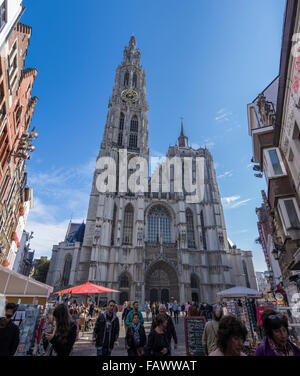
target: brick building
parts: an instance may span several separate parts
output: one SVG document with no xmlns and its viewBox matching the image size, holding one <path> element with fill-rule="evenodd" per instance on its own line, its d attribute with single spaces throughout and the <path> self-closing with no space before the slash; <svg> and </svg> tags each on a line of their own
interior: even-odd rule
<svg viewBox="0 0 300 376">
<path fill-rule="evenodd" d="M 0 168 L 0 264 L 12 268 L 19 244 L 30 208 L 32 207 L 33 199 L 32 189 L 27 186 L 26 160 L 30 158 L 29 154 L 35 147 L 29 143 L 38 136 L 34 130 L 29 133 L 31 121 L 38 97 L 30 97 L 37 70 L 32 68 L 24 69 L 27 52 L 32 31 L 31 27 L 17 21 L 2 45 L 0 55 Z"/>
</svg>

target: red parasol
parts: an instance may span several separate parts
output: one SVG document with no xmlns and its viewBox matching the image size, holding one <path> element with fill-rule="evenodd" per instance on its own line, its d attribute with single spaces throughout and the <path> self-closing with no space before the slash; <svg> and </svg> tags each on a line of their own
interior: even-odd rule
<svg viewBox="0 0 300 376">
<path fill-rule="evenodd" d="M 89 282 L 87 282 L 84 284 L 76 286 L 60 291 L 55 292 L 54 294 L 62 294 L 60 293 L 66 294 L 71 292 L 71 293 L 75 295 L 78 294 L 96 294 L 108 292 L 120 292 L 120 291 L 104 287 L 105 286 L 100 286 L 93 284 Z"/>
</svg>

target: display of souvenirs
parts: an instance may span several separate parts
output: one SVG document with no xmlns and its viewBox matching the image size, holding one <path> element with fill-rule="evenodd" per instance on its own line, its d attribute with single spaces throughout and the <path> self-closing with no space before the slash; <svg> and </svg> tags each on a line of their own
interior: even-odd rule
<svg viewBox="0 0 300 376">
<path fill-rule="evenodd" d="M 35 305 L 24 305 L 20 304 L 18 309 L 13 319 L 14 323 L 19 326 L 20 330 L 20 339 L 18 348 L 15 356 L 24 356 L 32 354 L 34 347 L 39 325 L 41 314 L 41 310 L 39 306 Z"/>
</svg>

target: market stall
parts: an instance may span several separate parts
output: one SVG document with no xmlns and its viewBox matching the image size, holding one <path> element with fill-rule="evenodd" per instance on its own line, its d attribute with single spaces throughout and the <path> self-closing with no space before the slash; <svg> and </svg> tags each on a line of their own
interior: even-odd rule
<svg viewBox="0 0 300 376">
<path fill-rule="evenodd" d="M 243 322 L 247 329 L 248 333 L 246 344 L 248 347 L 250 353 L 254 351 L 260 341 L 260 334 L 259 329 L 257 323 L 257 317 L 256 312 L 257 308 L 256 299 L 261 298 L 263 294 L 258 291 L 241 286 L 236 287 L 218 292 L 217 295 L 220 299 L 222 303 L 226 303 L 227 312 L 237 317 L 241 321 Z"/>
<path fill-rule="evenodd" d="M 42 326 L 42 318 L 44 313 L 47 308 L 47 300 L 53 291 L 53 287 L 47 285 L 3 267 L 0 265 L 0 315 L 4 315 L 4 307 L 6 303 L 14 303 L 18 304 L 18 308 L 12 319 L 15 324 L 20 328 L 20 341 L 15 355 L 20 356 L 33 355 L 37 353 L 38 343 L 40 339 L 39 331 Z"/>
<path fill-rule="evenodd" d="M 29 277 L 27 277 L 8 269 L 0 265 L 0 294 L 4 295 L 7 302 L 11 302 L 19 304 L 24 304 L 45 305 L 48 298 L 53 291 L 53 287 L 37 281 Z"/>
</svg>

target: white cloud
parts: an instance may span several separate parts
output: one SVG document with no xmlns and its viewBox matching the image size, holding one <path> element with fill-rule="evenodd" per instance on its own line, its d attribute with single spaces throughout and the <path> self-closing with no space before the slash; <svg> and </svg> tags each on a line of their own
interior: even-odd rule
<svg viewBox="0 0 300 376">
<path fill-rule="evenodd" d="M 218 179 L 226 178 L 227 177 L 231 177 L 233 175 L 233 171 L 232 170 L 230 171 L 226 171 L 226 172 L 222 174 L 217 176 Z"/>
<path fill-rule="evenodd" d="M 225 197 L 221 199 L 224 209 L 232 209 L 237 208 L 244 205 L 252 199 L 249 199 L 238 201 L 241 197 L 239 196 L 231 196 L 229 197 Z"/>
<path fill-rule="evenodd" d="M 220 109 L 217 113 L 217 117 L 216 115 L 215 119 L 217 122 L 229 121 L 232 114 L 233 113 L 229 111 L 225 108 Z"/>
</svg>

